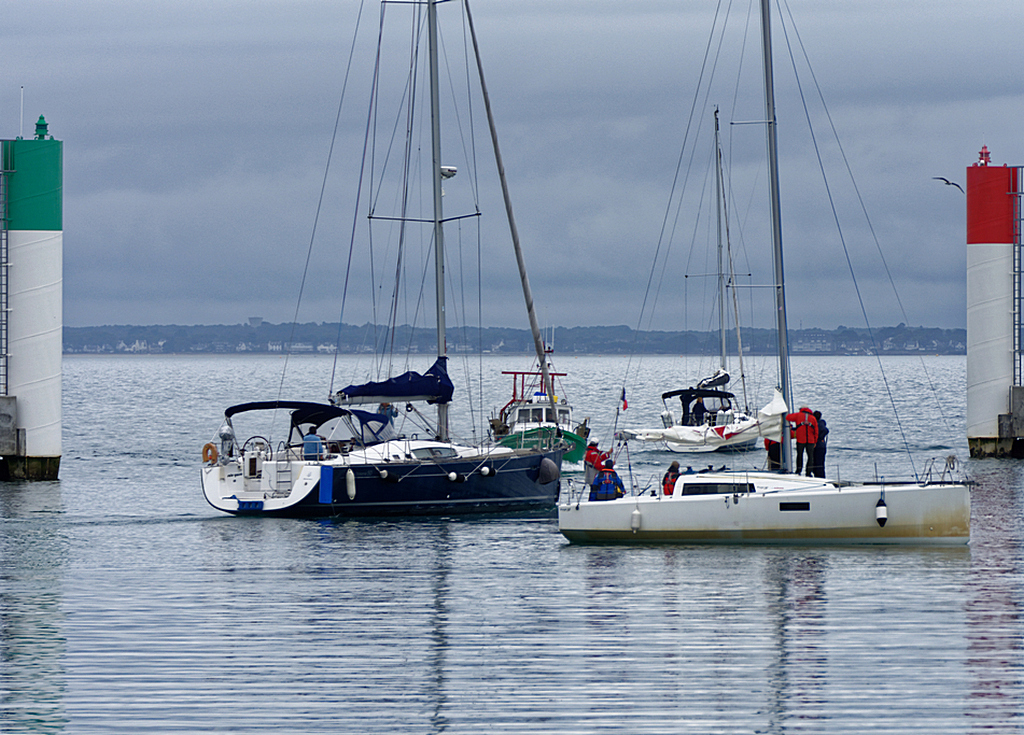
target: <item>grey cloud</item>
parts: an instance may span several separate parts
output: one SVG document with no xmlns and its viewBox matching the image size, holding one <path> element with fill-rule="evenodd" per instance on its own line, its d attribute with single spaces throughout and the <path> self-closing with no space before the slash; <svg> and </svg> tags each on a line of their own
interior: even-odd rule
<svg viewBox="0 0 1024 735">
<path fill-rule="evenodd" d="M 44 113 L 55 136 L 65 142 L 65 303 L 67 324 L 238 322 L 257 314 L 276 322 L 292 318 L 358 4 L 326 2 L 173 3 L 159 2 L 5 3 L 0 11 L 0 37 L 6 59 L 0 98 L 0 137 L 18 135 L 19 86 L 25 84 L 25 129 Z M 474 10 L 535 297 L 547 323 L 565 325 L 637 324 L 715 4 L 692 2 L 479 2 Z M 1024 86 L 1015 73 L 1022 16 L 1014 0 L 990 0 L 967 7 L 953 2 L 863 3 L 790 2 L 911 322 L 944 327 L 964 326 L 964 212 L 959 193 L 932 180 L 937 174 L 959 181 L 984 142 L 998 163 L 1024 164 L 1024 146 L 1014 123 L 1024 114 Z M 859 325 L 860 315 L 820 191 L 820 181 L 778 31 L 776 37 L 781 110 L 783 220 L 792 317 L 808 326 Z M 338 315 L 369 74 L 365 57 L 356 62 L 314 259 L 302 320 L 335 320 Z M 765 227 L 758 209 L 763 206 L 762 137 L 753 127 L 727 127 L 744 267 L 766 269 Z M 495 217 L 483 259 L 485 323 L 523 325 L 512 257 L 504 248 L 500 199 L 486 193 L 481 206 Z M 854 260 L 878 324 L 902 322 L 886 293 L 885 275 L 841 171 L 833 170 Z M 681 302 L 694 220 L 682 215 L 653 327 L 699 328 L 698 306 Z M 724 86 L 717 100 L 726 122 L 764 114 L 753 90 L 734 100 Z M 744 74 L 759 73 L 755 29 L 744 53 Z M 352 322 L 363 319 L 370 309 L 350 287 Z M 369 2 L 363 20 L 373 30 L 378 8 Z M 730 35 L 740 37 L 747 19 L 730 19 Z M 696 118 L 706 128 L 708 111 L 701 102 Z"/>
</svg>

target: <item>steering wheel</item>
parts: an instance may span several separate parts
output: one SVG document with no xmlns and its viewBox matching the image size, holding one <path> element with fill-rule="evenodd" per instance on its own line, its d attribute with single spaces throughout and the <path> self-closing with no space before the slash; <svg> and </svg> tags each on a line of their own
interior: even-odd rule
<svg viewBox="0 0 1024 735">
<path fill-rule="evenodd" d="M 257 441 L 262 441 L 265 447 L 267 454 L 266 459 L 269 460 L 273 458 L 273 449 L 271 443 L 265 437 L 257 435 L 251 437 L 244 442 L 241 449 L 243 455 L 251 445 L 254 450 Z"/>
</svg>

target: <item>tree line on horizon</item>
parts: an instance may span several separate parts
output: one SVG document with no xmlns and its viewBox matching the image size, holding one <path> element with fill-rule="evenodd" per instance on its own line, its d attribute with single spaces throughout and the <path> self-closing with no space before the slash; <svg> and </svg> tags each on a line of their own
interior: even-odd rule
<svg viewBox="0 0 1024 735">
<path fill-rule="evenodd" d="M 391 351 L 436 353 L 436 331 L 431 328 L 415 328 L 405 325 L 392 330 L 375 324 L 353 325 L 333 323 L 275 324 L 254 320 L 255 323 L 231 325 L 120 325 L 89 327 L 63 327 L 64 353 L 163 353 L 168 354 L 219 353 L 298 353 L 335 352 L 349 354 Z M 792 354 L 966 354 L 966 330 L 900 325 L 872 330 L 841 326 L 836 329 L 790 329 L 790 344 Z M 720 340 L 718 331 L 638 331 L 624 325 L 591 327 L 557 327 L 545 330 L 545 339 L 557 354 L 717 354 Z M 497 327 L 448 329 L 448 353 L 532 353 L 535 345 L 528 329 Z M 776 331 L 752 328 L 742 331 L 744 354 L 771 355 L 777 350 Z M 729 352 L 736 353 L 736 334 L 727 337 Z"/>
</svg>

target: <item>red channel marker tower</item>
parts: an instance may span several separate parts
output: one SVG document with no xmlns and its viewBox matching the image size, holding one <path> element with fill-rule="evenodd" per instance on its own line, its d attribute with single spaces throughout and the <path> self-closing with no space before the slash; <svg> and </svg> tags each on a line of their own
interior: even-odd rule
<svg viewBox="0 0 1024 735">
<path fill-rule="evenodd" d="M 1021 334 L 1021 167 L 992 166 L 987 146 L 983 146 L 978 161 L 967 169 L 967 433 L 971 457 L 1024 456 L 1024 391 L 1022 387 Z"/>
</svg>

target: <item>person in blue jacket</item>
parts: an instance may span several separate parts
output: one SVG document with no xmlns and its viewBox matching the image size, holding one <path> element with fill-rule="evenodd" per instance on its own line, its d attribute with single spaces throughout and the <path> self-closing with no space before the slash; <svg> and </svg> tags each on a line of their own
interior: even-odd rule
<svg viewBox="0 0 1024 735">
<path fill-rule="evenodd" d="M 624 496 L 624 485 L 614 469 L 614 461 L 608 458 L 592 483 L 589 497 L 590 501 L 603 501 L 610 500 Z"/>
<path fill-rule="evenodd" d="M 303 437 L 303 459 L 307 461 L 318 461 L 323 459 L 323 439 L 312 430 L 308 434 Z"/>
</svg>

